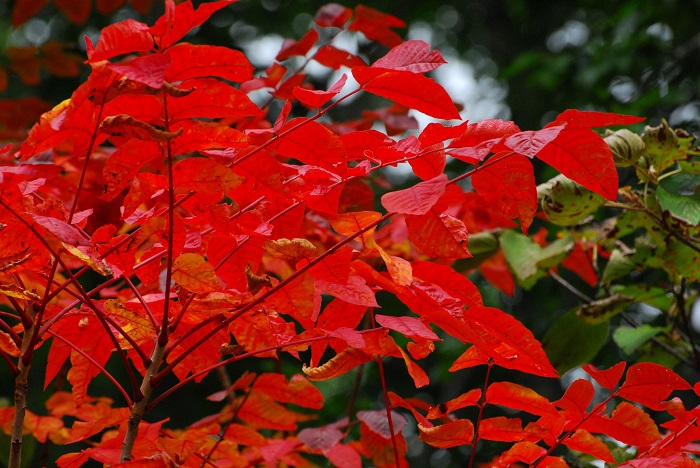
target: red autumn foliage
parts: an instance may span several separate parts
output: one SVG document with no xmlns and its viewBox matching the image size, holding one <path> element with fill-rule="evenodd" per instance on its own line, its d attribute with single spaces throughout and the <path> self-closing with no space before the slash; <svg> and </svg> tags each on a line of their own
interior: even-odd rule
<svg viewBox="0 0 700 468">
<path fill-rule="evenodd" d="M 89 78 L 63 103 L 44 113 L 15 150 L 18 161 L 3 159 L 0 206 L 2 257 L 0 284 L 3 305 L 0 355 L 16 378 L 17 406 L 0 409 L 0 425 L 15 438 L 9 465 L 17 466 L 22 434 L 72 447 L 56 464 L 75 467 L 93 460 L 114 466 L 190 466 L 311 465 L 313 457 L 323 456 L 336 466 L 407 466 L 403 427 L 410 423 L 397 409 L 408 410 L 418 422 L 419 439 L 437 448 L 470 446 L 473 460 L 482 439 L 507 443 L 494 465 L 564 466 L 563 446 L 614 463 L 608 439 L 639 449 L 632 466 L 684 463 L 700 435 L 697 409 L 687 409 L 670 393 L 693 388 L 672 370 L 652 363 L 585 369 L 610 395 L 595 405 L 593 384 L 577 379 L 556 402 L 519 383 L 489 380 L 492 368 L 499 367 L 545 378 L 558 377 L 537 339 L 521 322 L 500 309 L 485 306 L 476 285 L 454 268 L 456 259 L 470 258 L 469 236 L 518 222 L 526 234 L 538 209 L 532 158 L 537 158 L 609 201 L 616 199 L 618 180 L 611 150 L 593 128 L 634 123 L 642 119 L 598 112 L 565 111 L 542 130 L 523 131 L 510 121 L 460 122 L 459 110 L 442 86 L 425 75 L 446 61 L 424 41 L 402 41 L 395 29 L 405 26 L 401 20 L 364 6 L 327 5 L 316 14 L 314 27 L 299 39 L 285 42 L 276 60 L 301 56 L 333 69 L 348 69 L 358 86 L 347 92 L 347 73 L 327 90 L 315 90 L 300 67 L 278 62 L 256 76 L 245 55 L 233 49 L 181 42 L 185 35 L 234 0 L 193 4 L 166 0 L 165 14 L 151 26 L 131 19 L 104 28 L 97 44 L 88 43 Z M 219 411 L 181 428 L 171 428 L 167 420 L 148 422 L 150 409 L 185 386 L 251 357 L 279 358 L 283 353 L 301 361 L 303 374 L 243 373 L 208 400 L 221 403 Z M 389 392 L 383 362 L 396 357 L 418 388 L 431 384 L 420 362 L 447 338 L 470 344 L 449 370 L 486 365 L 486 383 L 437 406 Z M 368 363 L 378 366 L 386 408 L 379 411 L 358 411 L 331 424 L 313 426 L 314 412 L 324 408 L 323 394 L 310 382 L 336 378 Z M 46 403 L 46 416 L 23 409 L 29 366 L 42 366 L 33 353 L 41 346 L 51 348 L 43 368 L 46 386 L 64 372 L 72 392 L 56 392 Z M 358 32 L 387 48 L 387 53 L 368 67 L 363 58 L 318 41 L 324 29 Z M 388 107 L 365 112 L 357 121 L 334 121 L 334 111 L 347 97 L 366 92 L 392 102 Z M 387 186 L 380 169 L 407 162 L 422 181 L 400 191 Z M 480 270 L 501 289 L 512 290 L 514 283 L 502 256 L 493 256 Z M 419 134 L 392 138 L 414 125 L 408 109 L 451 122 L 429 125 Z M 53 2 L 78 24 L 90 14 L 91 2 Z M 115 388 L 114 399 L 91 395 L 91 382 L 102 373 Z M 580 244 L 567 265 L 587 280 L 597 272 L 576 263 L 589 257 Z M 475 167 L 451 179 L 444 173 L 448 154 Z M 17 1 L 12 22 L 19 24 L 43 2 Z M 66 74 L 72 58 L 61 69 L 50 63 L 15 65 L 25 82 L 38 65 Z M 522 412 L 525 419 L 483 416 L 492 405 Z M 120 381 L 107 370 L 109 360 L 120 362 L 126 377 Z M 125 1 L 97 1 L 96 9 L 108 14 Z M 382 306 L 388 293 L 408 307 L 402 311 Z M 645 409 L 668 413 L 662 431 Z M 465 191 L 456 183 L 470 176 L 474 191 Z M 373 203 L 376 187 L 386 188 L 379 207 Z M 250 93 L 265 89 L 269 97 L 261 102 Z M 476 407 L 476 419 L 455 412 Z M 136 10 L 150 2 L 131 0 Z"/>
</svg>

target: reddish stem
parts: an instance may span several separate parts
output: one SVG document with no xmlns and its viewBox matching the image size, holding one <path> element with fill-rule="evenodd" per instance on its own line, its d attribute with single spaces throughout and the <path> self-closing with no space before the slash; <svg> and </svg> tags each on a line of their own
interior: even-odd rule
<svg viewBox="0 0 700 468">
<path fill-rule="evenodd" d="M 306 272 L 321 262 L 357 237 L 374 228 L 391 217 L 396 213 L 388 213 L 369 224 L 352 235 L 337 243 L 321 255 L 300 268 L 289 276 L 288 278 L 269 289 L 216 326 L 193 344 L 164 368 L 154 376 L 154 387 L 158 383 L 177 365 L 189 354 L 193 352 L 222 328 L 227 326 L 243 314 L 249 310 L 263 302 L 268 298 L 282 289 Z M 189 335 L 184 333 L 181 337 L 170 345 L 169 349 L 172 349 Z M 194 327 L 189 331 L 194 332 Z"/>
<path fill-rule="evenodd" d="M 378 365 L 383 396 L 385 405 L 385 409 L 388 422 L 395 461 L 395 466 L 399 468 L 399 453 L 391 412 L 391 403 L 388 394 L 383 364 L 383 356 L 379 355 L 375 359 Z M 374 308 L 370 308 L 370 316 L 373 328 L 377 328 L 374 317 Z"/>
<path fill-rule="evenodd" d="M 123 395 L 128 405 L 131 406 L 133 402 L 125 390 L 113 376 L 102 366 L 98 363 L 90 356 L 77 346 L 59 334 L 53 332 L 49 329 L 48 334 L 69 346 L 92 364 L 116 386 L 118 391 Z"/>
<path fill-rule="evenodd" d="M 476 449 L 480 438 L 479 433 L 479 427 L 483 417 L 483 414 L 486 403 L 486 394 L 490 379 L 490 375 L 493 364 L 493 360 L 489 358 L 487 368 L 482 394 L 478 402 L 479 411 L 477 421 L 474 430 L 474 435 L 468 468 L 471 468 L 474 463 L 476 453 Z"/>
<path fill-rule="evenodd" d="M 322 336 L 287 342 L 281 345 L 271 346 L 235 356 L 226 360 L 217 362 L 217 363 L 189 376 L 171 387 L 152 401 L 148 407 L 149 410 L 163 399 L 173 393 L 186 384 L 218 368 L 246 358 L 266 353 L 277 350 L 282 350 L 289 347 L 293 347 L 318 341 L 329 340 L 333 337 Z M 368 333 L 376 331 L 378 329 L 362 330 L 360 333 Z"/>
</svg>

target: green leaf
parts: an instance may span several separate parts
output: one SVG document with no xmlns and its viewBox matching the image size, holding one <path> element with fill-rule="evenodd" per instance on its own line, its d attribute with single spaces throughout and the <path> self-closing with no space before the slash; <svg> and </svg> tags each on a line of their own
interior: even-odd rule
<svg viewBox="0 0 700 468">
<path fill-rule="evenodd" d="M 644 158 L 647 168 L 653 168 L 656 173 L 659 174 L 676 163 L 676 161 L 687 159 L 687 153 L 690 142 L 687 138 L 679 139 L 674 130 L 670 128 L 665 120 L 662 120 L 661 125 L 657 127 L 646 127 L 642 136 L 645 146 L 645 151 Z"/>
<path fill-rule="evenodd" d="M 674 300 L 672 296 L 668 295 L 666 291 L 659 287 L 651 287 L 646 284 L 642 283 L 623 286 L 621 285 L 614 285 L 612 288 L 612 292 L 624 296 L 634 298 L 636 302 L 643 303 L 667 312 L 670 308 Z"/>
<path fill-rule="evenodd" d="M 693 281 L 700 281 L 700 253 L 684 244 L 675 240 L 670 242 L 664 257 L 666 265 L 671 271 L 681 276 Z"/>
<path fill-rule="evenodd" d="M 660 183 L 656 195 L 659 203 L 662 209 L 670 212 L 673 216 L 689 223 L 694 226 L 700 224 L 700 197 L 699 193 L 700 185 L 700 174 L 680 173 L 663 179 Z"/>
<path fill-rule="evenodd" d="M 585 188 L 563 175 L 558 175 L 547 182 L 537 187 L 538 196 L 542 209 L 552 223 L 562 226 L 571 226 L 577 224 L 599 208 L 605 201 L 604 197 Z"/>
<path fill-rule="evenodd" d="M 618 346 L 628 355 L 633 354 L 636 350 L 653 337 L 667 329 L 664 327 L 656 327 L 648 325 L 643 325 L 635 328 L 622 326 L 616 329 L 613 335 L 613 339 Z"/>
<path fill-rule="evenodd" d="M 581 306 L 576 314 L 585 322 L 591 324 L 595 324 L 607 321 L 621 312 L 627 307 L 635 302 L 634 298 L 623 296 L 619 294 L 614 295 L 597 300 Z"/>
<path fill-rule="evenodd" d="M 541 251 L 541 247 L 528 237 L 522 234 L 510 230 L 504 232 L 499 239 L 506 260 L 519 283 L 523 288 L 528 289 L 532 287 L 538 279 L 544 276 L 544 272 L 538 269 L 536 265 Z"/>
<path fill-rule="evenodd" d="M 560 374 L 580 365 L 589 362 L 595 357 L 606 342 L 609 327 L 607 322 L 593 324 L 587 323 L 577 316 L 577 309 L 572 309 L 555 320 L 545 334 L 542 340 L 543 347 L 552 364 Z"/>
<path fill-rule="evenodd" d="M 486 232 L 480 232 L 469 236 L 469 252 L 473 255 L 492 253 L 498 250 L 498 239 L 493 234 Z"/>
<path fill-rule="evenodd" d="M 499 239 L 505 258 L 519 283 L 523 288 L 528 289 L 532 287 L 538 279 L 544 276 L 544 271 L 557 265 L 570 253 L 574 246 L 574 240 L 569 236 L 555 241 L 543 248 L 528 237 L 514 231 L 505 231 Z"/>
<path fill-rule="evenodd" d="M 636 265 L 635 262 L 630 259 L 619 250 L 615 249 L 611 254 L 602 276 L 603 283 L 609 283 L 614 280 L 625 276 L 635 269 Z"/>
</svg>

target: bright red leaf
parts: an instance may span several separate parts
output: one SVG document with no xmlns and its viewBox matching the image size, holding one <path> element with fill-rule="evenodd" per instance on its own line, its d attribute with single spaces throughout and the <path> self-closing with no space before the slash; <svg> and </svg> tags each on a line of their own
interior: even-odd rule
<svg viewBox="0 0 700 468">
<path fill-rule="evenodd" d="M 354 77 L 365 91 L 381 96 L 404 106 L 414 109 L 432 117 L 445 120 L 460 119 L 460 115 L 448 94 L 441 86 L 431 79 L 409 71 L 385 70 L 366 67 L 356 67 L 351 70 Z"/>
</svg>

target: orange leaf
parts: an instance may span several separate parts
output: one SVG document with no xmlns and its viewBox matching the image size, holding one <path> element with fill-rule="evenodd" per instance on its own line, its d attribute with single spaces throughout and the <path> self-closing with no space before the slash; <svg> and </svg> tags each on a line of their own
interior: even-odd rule
<svg viewBox="0 0 700 468">
<path fill-rule="evenodd" d="M 660 439 L 659 429 L 649 415 L 641 409 L 627 402 L 622 402 L 615 409 L 610 418 L 604 416 L 592 415 L 581 424 L 580 428 L 588 431 L 592 433 L 600 433 L 611 437 L 627 445 L 640 446 L 646 446 L 652 444 Z"/>
<path fill-rule="evenodd" d="M 309 367 L 304 364 L 302 370 L 311 381 L 317 381 L 328 380 L 339 376 L 345 374 L 359 365 L 372 360 L 371 356 L 360 350 L 353 348 L 346 348 L 320 367 Z"/>
<path fill-rule="evenodd" d="M 558 410 L 550 403 L 548 399 L 540 395 L 530 388 L 509 382 L 494 382 L 488 388 L 486 394 L 486 402 L 490 404 L 504 406 L 508 408 L 523 410 L 530 413 L 543 416 L 548 415 L 556 415 Z"/>
<path fill-rule="evenodd" d="M 518 442 L 500 456 L 499 462 L 505 466 L 509 466 L 514 463 L 519 462 L 530 464 L 535 463 L 540 457 L 546 453 L 546 450 L 532 442 L 525 441 L 523 442 Z"/>
<path fill-rule="evenodd" d="M 185 289 L 195 293 L 205 293 L 217 291 L 221 289 L 220 285 L 213 266 L 209 263 L 200 255 L 193 253 L 183 253 L 174 260 L 172 278 Z"/>
<path fill-rule="evenodd" d="M 563 444 L 570 448 L 570 449 L 590 454 L 601 460 L 612 463 L 615 463 L 616 461 L 606 444 L 593 436 L 587 431 L 579 428 L 572 436 L 563 440 Z"/>
<path fill-rule="evenodd" d="M 420 432 L 419 439 L 434 447 L 441 448 L 447 448 L 465 445 L 471 445 L 474 437 L 474 426 L 470 420 L 462 419 L 458 419 L 441 425 L 433 427 L 425 427 L 418 423 L 418 428 Z"/>
</svg>

